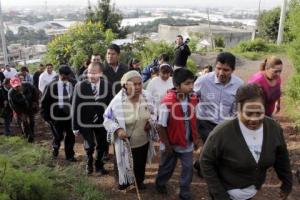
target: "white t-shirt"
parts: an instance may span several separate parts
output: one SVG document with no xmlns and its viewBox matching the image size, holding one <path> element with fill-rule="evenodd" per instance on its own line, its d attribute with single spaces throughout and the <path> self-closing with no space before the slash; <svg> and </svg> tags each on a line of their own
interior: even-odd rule
<svg viewBox="0 0 300 200">
<path fill-rule="evenodd" d="M 252 155 L 256 162 L 258 163 L 260 156 L 262 148 L 263 140 L 263 126 L 256 130 L 252 130 L 248 129 L 239 119 L 239 125 L 243 136 Z M 246 200 L 252 198 L 257 193 L 257 189 L 254 185 L 248 186 L 250 187 L 239 189 L 240 188 L 229 190 L 227 192 L 232 200 Z"/>
<path fill-rule="evenodd" d="M 56 72 L 54 71 L 50 74 L 49 75 L 47 71 L 46 71 L 42 73 L 39 78 L 39 86 L 38 86 L 40 91 L 43 92 L 46 86 L 47 85 L 53 80 L 56 75 Z"/>
<path fill-rule="evenodd" d="M 173 88 L 173 84 L 172 77 L 168 77 L 170 78 L 166 81 L 162 80 L 161 77 L 154 77 L 149 83 L 146 89 L 153 97 L 158 105 L 160 104 L 160 102 L 162 99 L 166 94 L 168 90 Z"/>
<path fill-rule="evenodd" d="M 256 130 L 251 130 L 246 127 L 241 121 L 239 121 L 239 125 L 244 138 L 252 155 L 257 163 L 258 163 L 260 156 L 262 147 L 263 139 L 263 126 Z"/>
<path fill-rule="evenodd" d="M 16 69 L 11 67 L 9 72 L 6 68 L 3 73 L 6 79 L 7 78 L 11 78 L 17 75 L 17 70 Z"/>
</svg>

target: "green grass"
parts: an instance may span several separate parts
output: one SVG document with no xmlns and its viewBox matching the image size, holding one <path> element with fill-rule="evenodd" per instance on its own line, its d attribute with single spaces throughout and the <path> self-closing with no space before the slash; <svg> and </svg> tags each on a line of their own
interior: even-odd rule
<svg viewBox="0 0 300 200">
<path fill-rule="evenodd" d="M 0 199 L 3 200 L 9 199 L 16 200 L 68 200 L 72 199 L 89 200 L 102 200 L 106 199 L 102 191 L 97 188 L 94 184 L 89 181 L 85 175 L 81 174 L 82 169 L 79 169 L 78 165 L 72 165 L 64 167 L 60 167 L 55 165 L 52 160 L 49 152 L 44 148 L 34 144 L 30 144 L 18 137 L 9 137 L 1 136 L 0 139 Z"/>
</svg>

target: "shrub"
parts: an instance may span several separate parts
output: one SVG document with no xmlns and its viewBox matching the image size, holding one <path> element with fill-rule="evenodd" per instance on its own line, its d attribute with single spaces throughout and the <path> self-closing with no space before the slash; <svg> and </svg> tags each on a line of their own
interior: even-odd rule
<svg viewBox="0 0 300 200">
<path fill-rule="evenodd" d="M 76 199 L 89 200 L 93 199 L 98 200 L 104 200 L 104 194 L 85 178 L 80 173 L 79 166 L 70 166 L 62 168 L 52 167 L 53 165 L 50 154 L 46 149 L 33 144 L 29 144 L 24 140 L 19 137 L 10 137 L 0 136 L 0 199 L 21 200 L 63 200 Z"/>
<path fill-rule="evenodd" d="M 237 51 L 241 53 L 248 52 L 265 52 L 269 50 L 268 47 L 267 43 L 264 40 L 260 39 L 256 39 L 252 41 L 244 41 L 240 42 L 236 48 Z"/>
</svg>

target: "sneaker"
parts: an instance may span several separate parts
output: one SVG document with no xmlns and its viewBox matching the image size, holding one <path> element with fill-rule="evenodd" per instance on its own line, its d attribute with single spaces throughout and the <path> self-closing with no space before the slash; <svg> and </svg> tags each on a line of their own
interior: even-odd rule
<svg viewBox="0 0 300 200">
<path fill-rule="evenodd" d="M 168 194 L 167 187 L 165 186 L 160 186 L 156 185 L 156 189 L 158 193 L 166 195 Z"/>
<path fill-rule="evenodd" d="M 143 183 L 139 183 L 141 184 L 137 184 L 139 185 L 137 186 L 139 190 L 143 190 L 147 189 L 147 186 Z"/>
<path fill-rule="evenodd" d="M 131 185 L 129 184 L 125 184 L 123 185 L 118 185 L 118 189 L 121 190 L 125 190 Z"/>
<path fill-rule="evenodd" d="M 101 173 L 103 175 L 107 175 L 109 173 L 104 167 L 102 168 L 96 168 L 95 172 L 96 170 L 96 173 Z"/>
<path fill-rule="evenodd" d="M 59 151 L 58 149 L 53 149 L 52 154 L 53 157 L 56 158 L 58 157 Z"/>
<path fill-rule="evenodd" d="M 192 200 L 192 197 L 191 196 L 187 196 L 185 197 L 181 195 L 179 195 L 179 199 L 182 200 Z"/>
<path fill-rule="evenodd" d="M 77 159 L 74 157 L 70 157 L 65 159 L 68 161 L 73 162 L 77 162 Z"/>
<path fill-rule="evenodd" d="M 298 168 L 296 172 L 296 178 L 300 185 L 300 168 Z"/>
<path fill-rule="evenodd" d="M 86 165 L 86 174 L 89 175 L 93 173 L 93 167 L 88 165 Z"/>
</svg>

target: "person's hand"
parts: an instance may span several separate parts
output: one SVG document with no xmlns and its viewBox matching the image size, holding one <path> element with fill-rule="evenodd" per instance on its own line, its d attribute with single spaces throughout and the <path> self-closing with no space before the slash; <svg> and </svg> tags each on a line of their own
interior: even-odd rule
<svg viewBox="0 0 300 200">
<path fill-rule="evenodd" d="M 124 139 L 128 138 L 128 136 L 124 129 L 120 128 L 122 129 L 117 130 L 117 134 L 120 139 Z"/>
<path fill-rule="evenodd" d="M 281 191 L 280 192 L 280 200 L 286 200 L 289 194 L 290 193 L 288 193 Z"/>
<path fill-rule="evenodd" d="M 199 138 L 197 138 L 194 143 L 194 149 L 196 152 L 199 148 L 201 143 Z"/>
<path fill-rule="evenodd" d="M 165 147 L 164 154 L 167 154 L 168 155 L 173 153 L 173 149 L 171 145 L 169 144 L 165 144 Z"/>
<path fill-rule="evenodd" d="M 150 125 L 149 121 L 147 121 L 144 127 L 144 131 L 147 132 L 151 129 L 151 125 Z"/>
<path fill-rule="evenodd" d="M 73 133 L 75 136 L 76 137 L 78 137 L 80 133 L 79 130 L 74 130 Z"/>
</svg>

